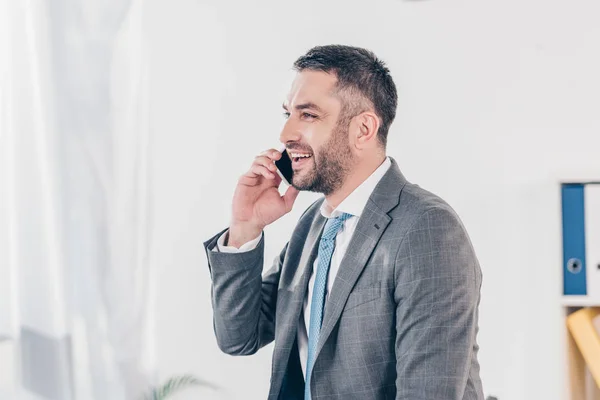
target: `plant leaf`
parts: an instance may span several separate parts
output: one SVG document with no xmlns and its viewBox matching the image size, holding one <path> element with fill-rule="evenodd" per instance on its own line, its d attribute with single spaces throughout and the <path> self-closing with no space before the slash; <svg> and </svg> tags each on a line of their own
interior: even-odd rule
<svg viewBox="0 0 600 400">
<path fill-rule="evenodd" d="M 176 376 L 169 379 L 162 385 L 156 388 L 153 388 L 151 392 L 145 398 L 145 400 L 165 400 L 174 393 L 190 386 L 206 386 L 214 389 L 218 388 L 215 385 L 191 375 L 183 375 L 181 376 Z"/>
</svg>

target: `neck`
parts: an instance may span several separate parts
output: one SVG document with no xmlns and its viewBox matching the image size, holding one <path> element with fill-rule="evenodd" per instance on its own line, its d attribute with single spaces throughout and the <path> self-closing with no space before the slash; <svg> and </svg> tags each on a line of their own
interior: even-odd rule
<svg viewBox="0 0 600 400">
<path fill-rule="evenodd" d="M 345 179 L 341 187 L 337 190 L 329 195 L 325 196 L 327 203 L 333 211 L 334 209 L 359 186 L 385 161 L 386 156 L 384 153 L 383 155 L 366 159 L 354 166 L 352 171 Z"/>
</svg>

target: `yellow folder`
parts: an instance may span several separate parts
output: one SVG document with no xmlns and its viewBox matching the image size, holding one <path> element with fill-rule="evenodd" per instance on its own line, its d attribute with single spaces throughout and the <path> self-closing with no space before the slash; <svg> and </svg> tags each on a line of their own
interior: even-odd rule
<svg viewBox="0 0 600 400">
<path fill-rule="evenodd" d="M 574 339 L 576 344 L 584 359 L 590 372 L 599 388 L 600 385 L 600 308 L 583 308 L 573 313 L 567 317 L 567 325 L 570 332 Z"/>
</svg>

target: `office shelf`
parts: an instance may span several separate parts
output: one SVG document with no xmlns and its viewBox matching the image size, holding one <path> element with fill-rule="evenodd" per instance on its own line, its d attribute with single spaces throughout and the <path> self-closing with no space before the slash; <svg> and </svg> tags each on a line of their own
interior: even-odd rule
<svg viewBox="0 0 600 400">
<path fill-rule="evenodd" d="M 600 299 L 591 299 L 586 296 L 562 296 L 561 300 L 561 304 L 566 307 L 600 307 Z"/>
</svg>

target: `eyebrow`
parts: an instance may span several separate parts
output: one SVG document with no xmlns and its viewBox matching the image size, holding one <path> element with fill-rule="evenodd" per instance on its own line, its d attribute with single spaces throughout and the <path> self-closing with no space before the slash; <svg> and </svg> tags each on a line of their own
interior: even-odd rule
<svg viewBox="0 0 600 400">
<path fill-rule="evenodd" d="M 311 102 L 307 102 L 307 103 L 300 104 L 295 106 L 296 111 L 297 110 L 312 109 L 319 112 L 323 112 L 323 111 L 320 107 L 315 104 Z M 282 106 L 285 111 L 288 111 L 288 109 L 284 102 Z"/>
</svg>

